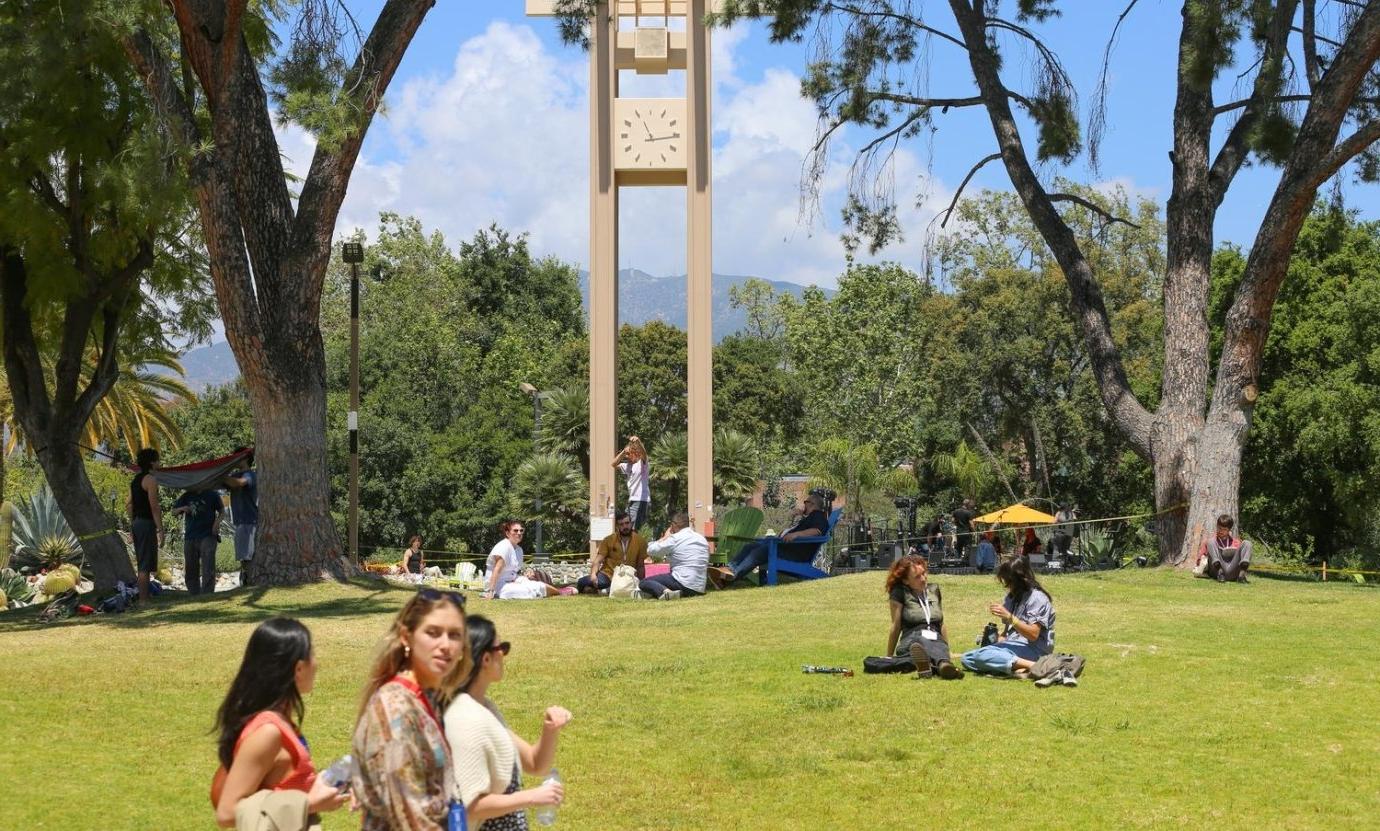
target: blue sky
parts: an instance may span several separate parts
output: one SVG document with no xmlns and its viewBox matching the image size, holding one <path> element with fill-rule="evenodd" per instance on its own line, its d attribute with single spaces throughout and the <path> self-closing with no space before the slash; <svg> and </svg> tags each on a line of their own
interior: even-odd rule
<svg viewBox="0 0 1380 831">
<path fill-rule="evenodd" d="M 379 210 L 415 215 L 455 243 L 492 222 L 530 234 L 533 249 L 584 265 L 587 255 L 587 63 L 580 49 L 560 43 L 553 20 L 524 17 L 522 0 L 441 0 L 426 19 L 390 88 L 386 113 L 372 128 L 341 216 L 341 228 L 374 228 Z M 762 24 L 748 23 L 714 33 L 715 271 L 831 286 L 844 266 L 838 214 L 852 152 L 867 136 L 850 128 L 835 144 L 819 217 L 802 219 L 798 194 L 803 157 L 814 136 L 813 108 L 797 94 L 808 45 L 770 45 Z M 1090 171 L 1084 158 L 1068 168 L 1047 167 L 1042 174 L 1126 189 L 1163 204 L 1169 190 L 1170 119 L 1180 5 L 1166 0 L 1141 0 L 1122 31 L 1112 57 L 1108 119 L 1100 170 Z M 973 107 L 939 116 L 933 134 L 905 145 L 894 161 L 895 186 L 908 236 L 879 256 L 915 266 L 922 262 L 926 230 L 972 163 L 996 149 L 984 111 Z M 621 264 L 659 274 L 684 273 L 683 197 L 678 189 L 624 189 Z M 1106 42 L 1123 4 L 1106 0 L 1070 0 L 1064 17 L 1040 28 L 1077 84 L 1085 124 Z M 1249 246 L 1278 174 L 1270 168 L 1243 170 L 1218 216 L 1217 239 Z M 939 43 L 928 66 L 929 92 L 937 97 L 967 95 L 973 87 L 958 49 Z M 285 127 L 284 150 L 298 170 L 309 162 L 310 137 Z M 625 73 L 624 94 L 666 95 L 675 79 L 632 79 Z M 1373 189 L 1350 183 L 1343 185 L 1348 203 L 1373 217 L 1378 207 Z M 991 163 L 968 188 L 1010 188 L 1001 165 Z M 1016 88 L 1030 63 L 1011 51 L 1006 78 Z M 929 22 L 950 32 L 954 27 L 943 4 L 930 4 Z M 1220 102 L 1234 96 L 1235 73 L 1227 73 L 1216 94 Z M 379 2 L 355 3 L 361 23 L 373 21 Z"/>
</svg>

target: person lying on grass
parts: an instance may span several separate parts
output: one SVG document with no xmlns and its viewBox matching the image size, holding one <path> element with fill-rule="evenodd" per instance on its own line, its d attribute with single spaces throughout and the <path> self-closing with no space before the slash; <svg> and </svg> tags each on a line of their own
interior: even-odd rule
<svg viewBox="0 0 1380 831">
<path fill-rule="evenodd" d="M 471 615 L 467 621 L 468 638 L 474 662 L 460 694 L 448 708 L 444 718 L 446 736 L 453 753 L 454 777 L 457 791 L 466 809 L 469 827 L 485 831 L 513 831 L 527 828 L 525 808 L 558 805 L 563 801 L 563 786 L 557 781 L 522 790 L 522 773 L 545 775 L 553 766 L 560 732 L 572 717 L 568 710 L 558 706 L 548 707 L 544 713 L 542 733 L 534 746 L 509 729 L 499 710 L 486 694 L 491 686 L 503 679 L 506 660 L 512 646 L 506 641 L 499 641 L 494 623 L 481 615 Z"/>
<path fill-rule="evenodd" d="M 262 622 L 251 635 L 240 668 L 217 714 L 219 768 L 213 781 L 211 796 L 219 827 L 235 827 L 242 800 L 246 811 L 274 813 L 272 804 L 296 801 L 295 813 L 299 816 L 340 809 L 349 795 L 316 774 L 306 740 L 299 730 L 304 718 L 303 696 L 312 692 L 317 666 L 308 629 L 296 619 L 277 617 Z M 281 808 L 292 814 L 295 808 L 284 804 Z"/>
<path fill-rule="evenodd" d="M 891 625 L 885 654 L 912 658 L 920 677 L 938 676 L 949 680 L 962 678 L 963 673 L 952 663 L 947 629 L 942 606 L 942 594 L 938 586 L 928 584 L 928 560 L 921 556 L 903 556 L 894 563 L 887 575 L 885 585 L 889 598 Z"/>
<path fill-rule="evenodd" d="M 1053 653 L 1055 613 L 1051 597 L 1035 577 L 1026 558 L 1018 556 L 1000 563 L 995 576 L 1008 590 L 1001 604 L 991 604 L 988 610 L 1002 621 L 1004 630 L 996 643 L 966 652 L 962 657 L 962 665 L 969 670 L 987 674 L 1009 676 L 1030 668 L 1038 658 Z"/>
</svg>

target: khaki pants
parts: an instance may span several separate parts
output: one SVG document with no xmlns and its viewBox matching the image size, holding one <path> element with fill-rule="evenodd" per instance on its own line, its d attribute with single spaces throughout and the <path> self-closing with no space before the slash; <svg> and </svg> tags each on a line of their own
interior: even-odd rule
<svg viewBox="0 0 1380 831">
<path fill-rule="evenodd" d="M 236 831 L 320 831 L 320 818 L 310 813 L 306 792 L 295 790 L 274 791 L 261 790 L 240 801 L 236 808 Z"/>
</svg>

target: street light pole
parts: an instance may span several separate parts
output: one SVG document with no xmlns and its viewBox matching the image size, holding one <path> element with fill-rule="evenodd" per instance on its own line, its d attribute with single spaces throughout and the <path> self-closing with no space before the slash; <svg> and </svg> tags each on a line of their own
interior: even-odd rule
<svg viewBox="0 0 1380 831">
<path fill-rule="evenodd" d="M 542 407 L 541 403 L 546 394 L 528 382 L 520 382 L 519 387 L 533 398 L 534 411 L 533 445 L 535 450 L 540 439 Z M 534 556 L 542 553 L 543 541 L 543 527 L 540 515 L 544 504 L 539 489 L 534 500 L 534 506 L 537 515 L 534 519 L 533 525 L 534 533 Z"/>
<path fill-rule="evenodd" d="M 352 561 L 359 563 L 358 535 L 359 525 L 359 467 L 358 444 L 359 376 L 359 266 L 364 256 L 362 243 L 348 241 L 342 245 L 342 257 L 351 267 L 350 303 L 350 401 L 347 422 L 349 434 L 349 496 L 348 519 L 348 546 Z"/>
</svg>

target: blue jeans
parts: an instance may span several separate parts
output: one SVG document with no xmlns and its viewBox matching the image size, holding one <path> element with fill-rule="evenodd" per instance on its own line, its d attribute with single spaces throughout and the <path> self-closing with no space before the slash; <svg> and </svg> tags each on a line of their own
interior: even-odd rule
<svg viewBox="0 0 1380 831">
<path fill-rule="evenodd" d="M 996 644 L 977 648 L 963 654 L 961 660 L 964 667 L 970 671 L 987 674 L 1008 676 L 1013 674 L 1014 661 L 1019 658 L 1035 661 L 1044 655 L 1039 650 L 1029 644 L 1001 642 Z"/>
<path fill-rule="evenodd" d="M 755 569 L 766 565 L 768 558 L 768 549 L 765 542 L 756 541 L 746 544 L 731 564 L 734 580 L 740 579 Z"/>
<path fill-rule="evenodd" d="M 684 586 L 669 574 L 661 574 L 641 580 L 639 587 L 640 591 L 647 597 L 653 599 L 659 598 L 667 589 L 681 592 L 683 597 L 691 597 L 700 595 L 701 593 Z"/>
<path fill-rule="evenodd" d="M 635 530 L 640 530 L 648 519 L 649 505 L 649 501 L 628 502 L 628 513 Z"/>
<path fill-rule="evenodd" d="M 577 580 L 576 585 L 577 591 L 583 593 L 590 590 L 596 591 L 607 591 L 611 585 L 611 578 L 602 572 L 598 572 L 592 581 L 590 575 L 584 575 Z"/>
</svg>

